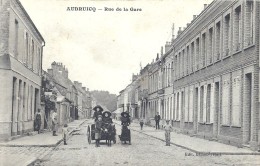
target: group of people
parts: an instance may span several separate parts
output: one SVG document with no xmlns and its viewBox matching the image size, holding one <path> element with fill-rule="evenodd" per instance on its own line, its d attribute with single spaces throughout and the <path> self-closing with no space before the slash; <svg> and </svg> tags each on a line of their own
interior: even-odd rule
<svg viewBox="0 0 260 166">
<path fill-rule="evenodd" d="M 111 113 L 107 111 L 103 112 L 103 108 L 101 106 L 97 105 L 97 106 L 93 108 L 94 112 L 93 118 L 95 121 L 95 133 L 96 147 L 100 147 L 100 144 L 101 134 L 103 131 L 107 132 L 107 127 L 105 127 L 109 124 L 113 124 L 112 118 L 111 117 Z"/>
<path fill-rule="evenodd" d="M 169 120 L 166 120 L 166 124 L 163 127 L 165 131 L 165 138 L 166 146 L 170 146 L 170 134 L 173 130 L 173 128 L 171 124 L 170 125 Z M 160 128 L 160 122 L 161 118 L 159 114 L 159 113 L 158 111 L 154 118 L 155 122 L 155 126 L 156 130 L 159 130 Z M 140 126 L 142 131 L 143 129 L 144 122 L 142 118 L 140 121 Z"/>
<path fill-rule="evenodd" d="M 101 136 L 101 132 L 105 130 L 106 130 L 105 125 L 108 124 L 113 124 L 112 118 L 111 117 L 111 113 L 107 111 L 103 113 L 103 108 L 98 105 L 92 109 L 95 111 L 93 117 L 95 121 L 95 133 L 96 147 L 99 147 Z M 170 123 L 169 125 L 169 120 L 166 120 L 166 124 L 164 126 L 165 134 L 166 146 L 170 146 L 170 134 L 173 129 L 171 125 Z M 52 121 L 52 134 L 53 136 L 57 136 L 56 131 L 57 133 L 58 127 L 57 112 L 55 109 L 51 117 Z M 41 111 L 39 108 L 38 111 L 35 116 L 35 131 L 38 131 L 38 135 L 40 133 L 41 125 L 42 122 Z M 124 126 L 129 126 L 131 122 L 130 121 L 129 113 L 123 112 L 121 115 L 121 125 Z M 64 123 L 64 127 L 62 128 L 62 132 L 64 145 L 67 145 L 68 133 L 68 125 Z M 161 118 L 158 112 L 157 113 L 154 118 L 155 122 L 155 126 L 156 130 L 160 130 L 160 122 Z M 141 118 L 140 123 L 141 130 L 143 130 L 144 121 Z"/>
</svg>

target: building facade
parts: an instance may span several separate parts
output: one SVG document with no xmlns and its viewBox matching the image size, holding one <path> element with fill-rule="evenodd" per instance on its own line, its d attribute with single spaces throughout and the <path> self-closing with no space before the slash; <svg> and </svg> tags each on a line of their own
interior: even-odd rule
<svg viewBox="0 0 260 166">
<path fill-rule="evenodd" d="M 210 4 L 204 6 L 204 9 L 198 16 L 194 15 L 192 20 L 184 29 L 180 28 L 177 33 L 177 37 L 172 36 L 171 42 L 167 42 L 165 48 L 165 53 L 161 52 L 161 56 L 157 56 L 156 60 L 151 63 L 147 72 L 141 71 L 140 78 L 140 89 L 142 89 L 144 76 L 148 74 L 148 95 L 147 100 L 143 100 L 147 97 L 141 93 L 141 115 L 149 122 L 153 122 L 154 115 L 158 112 L 163 120 L 171 120 L 174 129 L 184 133 L 241 147 L 245 146 L 255 150 L 259 148 L 260 141 L 259 104 L 259 67 L 260 63 L 259 58 L 259 30 L 260 2 L 248 0 L 226 1 L 221 1 L 215 0 Z M 126 95 L 130 86 L 125 89 L 124 95 Z"/>
<path fill-rule="evenodd" d="M 197 16 L 195 16 L 191 23 L 183 30 L 180 29 L 177 37 L 173 42 L 171 56 L 174 64 L 173 77 L 174 82 L 173 89 L 173 104 L 171 116 L 170 118 L 175 128 L 186 133 L 194 134 L 200 137 L 217 140 L 221 142 L 239 146 L 247 146 L 256 149 L 259 143 L 259 49 L 259 7 L 260 3 L 257 1 L 240 0 L 238 1 L 213 1 L 209 6 L 205 6 L 204 10 Z"/>
<path fill-rule="evenodd" d="M 38 109 L 41 109 L 40 93 L 41 89 L 42 54 L 45 41 L 25 10 L 22 5 L 18 0 L 3 0 L 0 4 L 0 76 L 1 82 L 0 91 L 1 95 L 0 102 L 1 103 L 0 110 L 0 123 L 1 127 L 0 134 L 0 138 L 5 139 L 26 133 L 34 130 L 34 124 L 35 114 Z"/>
</svg>

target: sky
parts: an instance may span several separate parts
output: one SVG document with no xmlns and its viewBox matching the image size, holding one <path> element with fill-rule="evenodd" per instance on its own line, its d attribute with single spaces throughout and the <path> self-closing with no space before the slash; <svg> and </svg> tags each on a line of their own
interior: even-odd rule
<svg viewBox="0 0 260 166">
<path fill-rule="evenodd" d="M 175 31 L 175 35 L 180 27 L 186 27 L 186 24 L 191 22 L 193 15 L 199 15 L 203 9 L 205 4 L 210 4 L 213 0 L 164 0 L 116 1 L 63 0 L 20 0 L 22 4 L 45 40 L 46 43 L 43 52 L 43 69 L 46 70 L 51 67 L 51 63 L 54 61 L 63 63 L 69 71 L 69 78 L 73 81 L 78 81 L 91 90 L 105 90 L 116 95 L 127 86 L 131 81 L 132 73 L 136 74 L 140 72 L 140 65 L 143 67 L 152 62 L 156 57 L 157 53 L 161 53 L 161 46 L 164 46 L 166 42 L 171 40 L 172 32 L 172 25 L 174 22 Z M 90 11 L 68 11 L 68 7 L 87 7 L 96 8 L 96 12 Z M 113 8 L 115 11 L 105 11 L 105 8 Z M 130 11 L 131 7 L 135 9 L 141 9 L 141 11 Z M 117 7 L 123 11 L 116 11 Z M 124 11 L 125 7 L 129 11 Z"/>
</svg>

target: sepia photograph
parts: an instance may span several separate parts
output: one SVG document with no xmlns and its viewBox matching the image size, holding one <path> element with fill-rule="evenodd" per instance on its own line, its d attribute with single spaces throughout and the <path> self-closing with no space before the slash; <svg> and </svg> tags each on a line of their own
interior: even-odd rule
<svg viewBox="0 0 260 166">
<path fill-rule="evenodd" d="M 170 166 L 255 166 L 260 165 L 260 0 L 255 0 L 0 0 L 0 166 Z"/>
</svg>

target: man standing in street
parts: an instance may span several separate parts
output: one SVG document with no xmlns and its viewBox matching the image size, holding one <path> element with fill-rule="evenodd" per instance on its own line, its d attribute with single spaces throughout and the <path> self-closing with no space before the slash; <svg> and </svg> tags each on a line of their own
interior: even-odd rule
<svg viewBox="0 0 260 166">
<path fill-rule="evenodd" d="M 157 112 L 157 115 L 156 113 L 154 120 L 155 118 L 156 125 L 156 129 L 160 129 L 159 123 L 161 118 L 159 114 L 159 112 Z"/>
<path fill-rule="evenodd" d="M 56 131 L 57 133 L 58 124 L 57 117 L 57 113 L 56 109 L 55 109 L 52 115 L 52 126 L 53 136 L 57 136 Z"/>
</svg>

